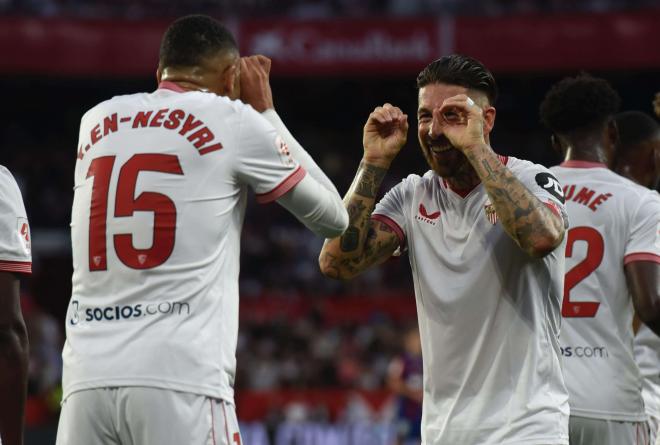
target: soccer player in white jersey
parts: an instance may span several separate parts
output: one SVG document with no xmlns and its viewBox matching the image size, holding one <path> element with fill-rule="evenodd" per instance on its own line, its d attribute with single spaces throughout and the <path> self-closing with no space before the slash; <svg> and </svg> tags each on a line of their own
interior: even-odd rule
<svg viewBox="0 0 660 445">
<path fill-rule="evenodd" d="M 63 353 L 63 398 L 57 445 L 195 445 L 207 444 L 240 445 L 241 439 L 234 407 L 235 352 L 238 329 L 238 283 L 240 234 L 249 186 L 260 202 L 277 201 L 317 234 L 328 237 L 341 234 L 349 219 L 336 189 L 310 157 L 288 133 L 272 108 L 262 115 L 236 98 L 251 98 L 250 84 L 267 79 L 268 66 L 266 58 L 240 59 L 234 38 L 221 24 L 207 16 L 188 16 L 175 21 L 167 30 L 161 43 L 156 92 L 115 97 L 92 108 L 82 118 L 76 166 L 72 216 L 73 286 L 66 322 L 67 337 Z"/>
<path fill-rule="evenodd" d="M 492 75 L 480 62 L 462 55 L 450 55 L 432 62 L 418 75 L 418 137 L 421 149 L 431 169 L 422 176 L 412 174 L 390 190 L 376 206 L 375 199 L 380 185 L 396 155 L 405 144 L 408 128 L 407 117 L 400 109 L 389 104 L 374 109 L 364 126 L 363 157 L 354 182 L 344 199 L 349 212 L 349 226 L 343 236 L 326 241 L 319 258 L 322 273 L 334 278 L 348 279 L 386 260 L 398 250 L 407 250 L 413 274 L 423 357 L 423 388 L 422 443 L 429 445 L 543 445 L 568 443 L 568 398 L 561 372 L 559 336 L 561 292 L 563 285 L 563 241 L 566 224 L 561 187 L 547 169 L 523 160 L 497 155 L 488 142 L 495 120 L 496 83 Z"/>
<path fill-rule="evenodd" d="M 7 445 L 23 445 L 24 406 L 26 398 L 28 371 L 28 341 L 27 332 L 20 308 L 19 281 L 18 274 L 31 274 L 31 242 L 29 224 L 20 191 L 14 178 L 4 166 L 0 166 L 0 443 Z"/>
<path fill-rule="evenodd" d="M 563 185 L 567 209 L 571 223 L 566 246 L 566 272 L 562 308 L 561 340 L 565 379 L 570 397 L 571 414 L 569 429 L 571 445 L 648 445 L 649 437 L 641 391 L 641 377 L 633 355 L 633 306 L 641 318 L 653 330 L 660 333 L 660 301 L 657 296 L 660 273 L 660 200 L 657 194 L 609 170 L 618 136 L 613 116 L 619 105 L 619 96 L 606 81 L 585 74 L 563 79 L 549 90 L 540 108 L 541 119 L 552 132 L 552 144 L 562 154 L 565 162 L 551 169 Z"/>
<path fill-rule="evenodd" d="M 616 122 L 619 134 L 617 145 L 614 168 L 617 173 L 628 178 L 649 189 L 656 189 L 660 181 L 660 125 L 650 116 L 640 111 L 628 111 L 616 115 Z M 634 350 L 635 358 L 642 377 L 642 394 L 650 428 L 651 444 L 660 445 L 660 436 L 658 432 L 660 428 L 660 337 L 653 332 L 645 324 L 638 324 L 638 329 L 634 339 Z"/>
</svg>

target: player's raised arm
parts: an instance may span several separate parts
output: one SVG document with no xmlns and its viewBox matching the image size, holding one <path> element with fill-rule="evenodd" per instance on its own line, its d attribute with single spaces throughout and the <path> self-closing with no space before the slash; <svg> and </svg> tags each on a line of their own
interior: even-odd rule
<svg viewBox="0 0 660 445">
<path fill-rule="evenodd" d="M 504 228 L 509 235 L 526 253 L 533 257 L 542 257 L 553 251 L 563 240 L 565 227 L 563 218 L 535 196 L 502 162 L 497 155 L 485 141 L 484 134 L 485 121 L 483 111 L 474 101 L 464 94 L 446 99 L 441 107 L 433 111 L 433 125 L 430 132 L 436 133 L 442 132 L 454 146 L 463 152 L 483 183 Z"/>
<path fill-rule="evenodd" d="M 277 202 L 289 211 L 308 228 L 318 235 L 325 237 L 332 237 L 340 235 L 346 228 L 348 221 L 348 216 L 335 186 L 319 167 L 313 159 L 291 134 L 274 110 L 272 94 L 269 82 L 270 60 L 264 56 L 259 55 L 241 58 L 241 99 L 263 115 L 275 128 L 286 144 L 286 149 L 292 158 L 296 160 L 307 174 L 289 191 L 278 198 Z"/>
<path fill-rule="evenodd" d="M 347 279 L 354 277 L 373 265 L 382 263 L 391 256 L 400 244 L 399 237 L 387 224 L 371 219 L 378 190 L 393 160 L 406 142 L 408 129 L 407 117 L 400 109 L 389 104 L 375 109 L 370 115 L 364 128 L 363 142 L 364 150 L 363 157 L 354 180 L 344 199 L 349 216 L 349 225 L 343 236 L 326 240 L 319 257 L 319 262 L 322 273 L 330 278 Z"/>
</svg>

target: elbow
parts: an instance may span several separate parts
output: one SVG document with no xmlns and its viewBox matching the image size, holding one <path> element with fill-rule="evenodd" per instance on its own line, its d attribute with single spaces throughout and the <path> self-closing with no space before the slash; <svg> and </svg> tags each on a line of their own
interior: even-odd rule
<svg viewBox="0 0 660 445">
<path fill-rule="evenodd" d="M 652 326 L 660 324 L 660 297 L 656 295 L 654 299 L 649 298 L 645 299 L 647 301 L 651 303 L 642 308 L 637 308 L 636 311 L 640 320 L 645 324 L 649 326 Z"/>
<path fill-rule="evenodd" d="M 357 271 L 353 270 L 342 265 L 341 260 L 330 253 L 322 251 L 319 257 L 319 268 L 321 272 L 325 277 L 337 280 L 349 280 L 358 275 Z"/>
<path fill-rule="evenodd" d="M 323 227 L 318 230 L 317 234 L 327 239 L 337 238 L 343 234 L 347 228 L 349 223 L 349 217 L 347 211 L 343 208 L 343 212 L 339 213 L 336 219 L 333 223 Z"/>
<path fill-rule="evenodd" d="M 12 362 L 14 359 L 18 363 L 27 360 L 28 354 L 28 336 L 26 327 L 21 317 L 21 319 L 8 323 L 0 325 L 0 351 L 2 351 L 2 355 L 13 357 Z"/>
<path fill-rule="evenodd" d="M 564 237 L 564 230 L 551 231 L 535 238 L 532 242 L 530 242 L 526 249 L 527 253 L 533 258 L 540 259 L 552 253 L 555 249 L 561 245 Z"/>
</svg>

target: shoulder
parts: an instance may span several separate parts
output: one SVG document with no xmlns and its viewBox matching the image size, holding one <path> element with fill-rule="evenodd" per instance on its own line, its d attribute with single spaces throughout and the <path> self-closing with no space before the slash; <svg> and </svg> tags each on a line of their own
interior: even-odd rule
<svg viewBox="0 0 660 445">
<path fill-rule="evenodd" d="M 108 110 L 112 110 L 133 104 L 136 106 L 145 102 L 149 93 L 133 93 L 135 94 L 120 95 L 112 97 L 97 104 L 86 111 L 81 118 L 81 122 L 84 122 L 89 119 L 96 119 L 97 116 L 106 114 Z"/>
<path fill-rule="evenodd" d="M 14 177 L 6 167 L 0 165 L 0 199 L 6 207 L 8 205 L 11 207 L 17 206 L 21 207 L 23 204 L 21 192 L 19 187 Z"/>
<path fill-rule="evenodd" d="M 18 191 L 18 186 L 16 181 L 14 177 L 8 169 L 2 165 L 0 165 L 0 189 L 2 189 L 4 194 L 8 190 L 14 191 Z"/>
</svg>

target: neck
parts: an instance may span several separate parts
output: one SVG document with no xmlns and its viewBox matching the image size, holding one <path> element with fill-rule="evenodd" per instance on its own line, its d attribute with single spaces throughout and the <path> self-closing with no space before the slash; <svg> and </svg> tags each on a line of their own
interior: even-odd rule
<svg viewBox="0 0 660 445">
<path fill-rule="evenodd" d="M 564 141 L 564 161 L 572 161 L 570 160 L 600 163 L 610 165 L 610 160 L 607 154 L 608 152 L 599 140 L 595 139 L 587 139 L 589 140 L 573 141 Z"/>
<path fill-rule="evenodd" d="M 466 162 L 458 171 L 455 175 L 447 178 L 444 178 L 449 185 L 454 190 L 470 190 L 477 186 L 481 181 L 477 173 L 469 162 Z"/>
<path fill-rule="evenodd" d="M 169 78 L 167 79 L 161 79 L 161 82 L 170 82 L 175 84 L 184 90 L 189 91 L 202 91 L 206 92 L 209 90 L 194 82 L 186 80 L 178 80 Z"/>
</svg>

